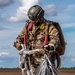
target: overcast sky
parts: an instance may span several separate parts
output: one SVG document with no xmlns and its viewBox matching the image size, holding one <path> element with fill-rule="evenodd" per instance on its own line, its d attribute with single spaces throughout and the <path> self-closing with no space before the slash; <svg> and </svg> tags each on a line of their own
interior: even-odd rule
<svg viewBox="0 0 75 75">
<path fill-rule="evenodd" d="M 74 51 L 75 47 L 75 0 L 0 0 L 0 67 L 19 67 L 18 61 L 19 59 L 18 60 L 19 55 L 18 54 L 18 50 L 13 47 L 13 43 L 25 24 L 25 21 L 28 19 L 27 14 L 28 9 L 33 5 L 37 4 L 41 6 L 45 11 L 45 18 L 49 20 L 55 21 L 59 23 L 62 29 L 65 39 L 66 43 L 67 41 L 66 51 L 65 49 L 65 54 L 62 56 L 61 57 L 62 64 L 61 67 L 75 67 L 75 49 Z"/>
</svg>

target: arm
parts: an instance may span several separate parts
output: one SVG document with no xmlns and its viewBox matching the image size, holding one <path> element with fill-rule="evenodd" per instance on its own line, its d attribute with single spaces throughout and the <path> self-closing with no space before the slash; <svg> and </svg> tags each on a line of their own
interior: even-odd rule
<svg viewBox="0 0 75 75">
<path fill-rule="evenodd" d="M 50 42 L 49 40 L 50 49 L 56 49 L 58 46 L 60 42 L 59 36 L 59 32 L 52 24 L 49 28 L 49 38 Z"/>
<path fill-rule="evenodd" d="M 16 39 L 16 41 L 14 43 L 14 47 L 18 49 L 19 50 L 23 49 L 22 48 L 21 44 L 24 44 L 24 34 L 26 34 L 26 25 L 25 25 L 20 33 Z"/>
</svg>

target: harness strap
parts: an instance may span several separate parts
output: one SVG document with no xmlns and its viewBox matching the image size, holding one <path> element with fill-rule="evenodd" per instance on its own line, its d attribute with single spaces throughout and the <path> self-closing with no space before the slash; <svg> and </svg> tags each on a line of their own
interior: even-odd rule
<svg viewBox="0 0 75 75">
<path fill-rule="evenodd" d="M 30 23 L 28 27 L 28 30 L 32 29 L 33 25 L 33 23 Z"/>
<path fill-rule="evenodd" d="M 26 23 L 25 28 L 24 39 L 24 43 L 26 46 L 27 42 L 27 38 L 26 40 L 27 36 L 26 38 L 27 34 L 27 27 L 29 24 L 29 20 L 27 20 Z M 29 28 L 30 30 L 31 26 L 31 24 Z"/>
<path fill-rule="evenodd" d="M 24 43 L 26 46 L 26 34 L 24 34 Z"/>
<path fill-rule="evenodd" d="M 48 35 L 49 27 L 49 23 L 45 23 L 45 33 L 43 45 L 47 45 L 48 43 Z M 33 23 L 28 21 L 28 24 L 27 29 L 30 30 L 33 28 Z M 25 33 L 24 38 L 24 43 L 26 46 L 26 37 L 27 35 Z"/>
<path fill-rule="evenodd" d="M 45 36 L 44 41 L 44 45 L 47 45 L 48 43 L 48 36 L 49 26 L 46 22 L 45 31 Z"/>
</svg>

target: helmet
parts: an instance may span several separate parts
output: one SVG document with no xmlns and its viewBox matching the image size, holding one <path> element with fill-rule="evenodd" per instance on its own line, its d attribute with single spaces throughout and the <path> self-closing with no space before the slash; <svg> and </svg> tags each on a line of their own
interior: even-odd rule
<svg viewBox="0 0 75 75">
<path fill-rule="evenodd" d="M 40 6 L 36 5 L 33 6 L 29 9 L 28 14 L 29 19 L 34 21 L 43 17 L 44 15 L 44 11 Z"/>
</svg>

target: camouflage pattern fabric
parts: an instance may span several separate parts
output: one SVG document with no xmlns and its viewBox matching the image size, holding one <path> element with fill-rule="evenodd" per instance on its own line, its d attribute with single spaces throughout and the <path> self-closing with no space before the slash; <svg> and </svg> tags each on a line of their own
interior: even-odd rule
<svg viewBox="0 0 75 75">
<path fill-rule="evenodd" d="M 34 49 L 41 48 L 40 52 L 34 54 L 33 56 L 33 60 L 36 61 L 36 64 L 41 62 L 41 60 L 40 60 L 42 56 L 44 53 L 48 53 L 48 51 L 47 50 L 43 50 L 41 47 L 43 46 L 45 35 L 48 35 L 48 44 L 52 45 L 52 47 L 53 45 L 55 49 L 56 49 L 60 42 L 59 35 L 59 33 L 55 26 L 51 24 L 47 25 L 47 24 L 45 21 L 43 22 L 38 25 L 33 24 L 33 25 L 32 29 L 28 30 L 28 25 L 29 25 L 28 21 L 27 23 L 24 27 L 21 32 L 18 36 L 17 39 L 22 38 L 23 38 L 24 34 L 26 34 L 26 42 L 27 40 L 26 48 L 30 50 Z M 41 51 L 42 49 L 42 53 Z M 17 48 L 17 47 L 16 46 L 16 48 Z"/>
</svg>

